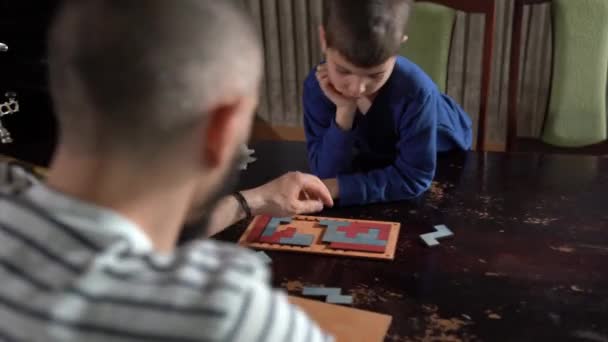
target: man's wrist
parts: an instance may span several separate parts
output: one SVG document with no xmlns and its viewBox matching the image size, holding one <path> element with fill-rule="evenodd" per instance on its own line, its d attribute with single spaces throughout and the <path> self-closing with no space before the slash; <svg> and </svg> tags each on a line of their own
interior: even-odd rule
<svg viewBox="0 0 608 342">
<path fill-rule="evenodd" d="M 255 188 L 257 189 L 252 189 L 244 191 L 241 191 L 242 196 L 244 197 L 248 204 L 251 211 L 252 216 L 260 215 L 261 208 L 263 207 L 265 202 L 260 192 L 261 192 L 259 188 Z"/>
<path fill-rule="evenodd" d="M 251 209 L 247 200 L 243 195 L 241 192 L 236 192 L 231 195 L 236 199 L 241 210 L 241 214 L 245 214 L 244 215 L 244 218 L 249 218 L 253 217 Z M 237 216 L 242 217 L 242 215 Z"/>
</svg>

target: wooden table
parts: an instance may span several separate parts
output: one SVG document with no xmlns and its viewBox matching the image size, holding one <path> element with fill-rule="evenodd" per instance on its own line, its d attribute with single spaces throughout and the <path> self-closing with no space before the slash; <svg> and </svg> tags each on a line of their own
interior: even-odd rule
<svg viewBox="0 0 608 342">
<path fill-rule="evenodd" d="M 273 258 L 274 285 L 295 294 L 304 285 L 342 287 L 345 292 L 354 295 L 355 307 L 391 315 L 394 319 L 386 341 L 449 340 L 528 341 L 551 340 L 608 341 L 608 158 L 529 154 L 470 153 L 440 156 L 437 176 L 432 188 L 422 199 L 415 201 L 326 210 L 323 216 L 394 221 L 403 223 L 395 261 L 389 262 L 287 253 L 267 252 Z M 272 143 L 254 144 L 259 159 L 242 175 L 241 188 L 257 185 L 290 170 L 307 170 L 304 143 Z M 445 224 L 453 230 L 455 238 L 443 241 L 438 248 L 426 248 L 419 239 L 420 234 L 430 232 L 435 224 Z M 235 242 L 247 224 L 243 223 L 226 231 L 217 238 Z"/>
</svg>

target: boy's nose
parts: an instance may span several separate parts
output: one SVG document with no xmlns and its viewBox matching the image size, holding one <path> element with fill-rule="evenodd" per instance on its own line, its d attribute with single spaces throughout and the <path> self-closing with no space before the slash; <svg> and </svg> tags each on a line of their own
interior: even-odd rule
<svg viewBox="0 0 608 342">
<path fill-rule="evenodd" d="M 362 81 L 359 87 L 359 95 L 363 95 L 366 91 L 366 84 L 363 82 Z"/>
<path fill-rule="evenodd" d="M 356 80 L 351 84 L 350 91 L 350 96 L 353 97 L 358 97 L 365 93 L 366 87 L 365 83 L 360 80 Z"/>
</svg>

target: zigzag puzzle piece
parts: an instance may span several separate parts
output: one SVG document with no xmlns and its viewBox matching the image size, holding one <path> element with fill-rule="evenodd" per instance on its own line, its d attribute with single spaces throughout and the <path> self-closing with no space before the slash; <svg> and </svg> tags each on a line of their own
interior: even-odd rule
<svg viewBox="0 0 608 342">
<path fill-rule="evenodd" d="M 420 236 L 423 241 L 427 246 L 432 247 L 436 246 L 440 244 L 436 239 L 451 237 L 455 234 L 445 225 L 439 225 L 434 227 L 437 231 L 435 232 L 424 234 Z"/>
<path fill-rule="evenodd" d="M 313 287 L 312 287 L 303 287 L 302 294 L 306 296 L 315 296 L 326 297 L 326 302 L 333 304 L 353 304 L 353 296 L 341 295 L 342 289 L 338 288 Z"/>
<path fill-rule="evenodd" d="M 344 295 L 330 295 L 326 297 L 326 303 L 335 304 L 345 304 L 352 305 L 353 303 L 353 298 L 352 296 Z"/>
<path fill-rule="evenodd" d="M 339 288 L 314 287 L 303 287 L 302 292 L 303 295 L 310 296 L 321 296 L 340 295 L 341 293 L 341 289 Z"/>
</svg>

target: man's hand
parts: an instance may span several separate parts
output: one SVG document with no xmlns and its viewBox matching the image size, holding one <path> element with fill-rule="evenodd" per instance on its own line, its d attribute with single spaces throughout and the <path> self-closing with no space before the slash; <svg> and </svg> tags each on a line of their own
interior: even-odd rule
<svg viewBox="0 0 608 342">
<path fill-rule="evenodd" d="M 317 67 L 316 76 L 321 88 L 326 96 L 336 105 L 336 122 L 340 128 L 346 131 L 351 131 L 357 108 L 357 101 L 349 98 L 341 94 L 333 85 L 330 81 L 326 63 L 322 64 Z"/>
<path fill-rule="evenodd" d="M 314 176 L 297 172 L 291 172 L 273 181 L 254 189 L 241 192 L 251 208 L 253 215 L 266 215 L 280 217 L 290 216 L 307 213 L 314 213 L 323 210 L 324 206 L 333 207 L 333 199 L 328 189 L 320 179 Z"/>
</svg>

